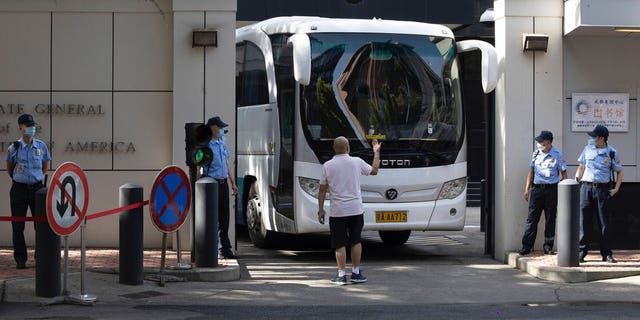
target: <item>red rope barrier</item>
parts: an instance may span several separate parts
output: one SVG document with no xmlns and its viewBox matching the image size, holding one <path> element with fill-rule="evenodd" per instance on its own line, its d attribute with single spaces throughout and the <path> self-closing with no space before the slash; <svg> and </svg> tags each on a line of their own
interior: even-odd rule
<svg viewBox="0 0 640 320">
<path fill-rule="evenodd" d="M 22 222 L 28 222 L 26 221 L 33 222 L 44 222 L 46 221 L 46 217 L 14 217 L 0 216 L 0 221 Z"/>
<path fill-rule="evenodd" d="M 113 214 L 133 209 L 145 206 L 145 205 L 149 204 L 149 199 L 144 201 L 125 206 L 100 212 L 94 213 L 87 216 L 86 217 L 87 220 L 90 220 Z M 0 221 L 23 222 L 45 222 L 47 221 L 46 217 L 14 217 L 0 216 Z"/>
<path fill-rule="evenodd" d="M 85 219 L 90 220 L 117 213 L 145 206 L 149 203 L 149 200 L 144 200 L 146 201 L 136 203 L 126 206 L 109 210 L 92 214 L 88 215 Z"/>
</svg>

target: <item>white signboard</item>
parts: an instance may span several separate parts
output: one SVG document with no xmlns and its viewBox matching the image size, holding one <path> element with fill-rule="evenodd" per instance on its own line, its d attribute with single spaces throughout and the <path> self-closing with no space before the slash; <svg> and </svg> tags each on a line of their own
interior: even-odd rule
<svg viewBox="0 0 640 320">
<path fill-rule="evenodd" d="M 606 126 L 610 132 L 627 132 L 629 120 L 629 93 L 572 93 L 571 113 L 572 132 L 587 132 L 593 130 L 594 127 L 599 124 Z"/>
</svg>

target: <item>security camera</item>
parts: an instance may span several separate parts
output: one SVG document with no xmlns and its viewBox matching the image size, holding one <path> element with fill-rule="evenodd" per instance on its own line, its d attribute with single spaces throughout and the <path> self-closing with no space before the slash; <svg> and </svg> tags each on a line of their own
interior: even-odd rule
<svg viewBox="0 0 640 320">
<path fill-rule="evenodd" d="M 492 8 L 488 8 L 482 13 L 480 17 L 479 22 L 486 25 L 490 25 L 494 23 L 494 9 Z"/>
</svg>

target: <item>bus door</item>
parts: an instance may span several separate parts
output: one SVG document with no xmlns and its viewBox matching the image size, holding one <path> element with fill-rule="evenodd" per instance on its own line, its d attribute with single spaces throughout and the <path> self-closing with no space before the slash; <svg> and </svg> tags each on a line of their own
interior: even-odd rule
<svg viewBox="0 0 640 320">
<path fill-rule="evenodd" d="M 279 139 L 279 147 L 276 151 L 276 160 L 274 163 L 278 169 L 271 172 L 277 172 L 277 179 L 276 184 L 271 184 L 272 188 L 272 197 L 276 211 L 290 219 L 294 220 L 293 207 L 294 191 L 293 193 L 294 179 L 293 165 L 294 159 L 294 131 L 295 89 L 296 83 L 293 76 L 293 49 L 287 44 L 288 34 L 278 34 L 270 37 L 273 51 L 275 78 L 276 80 L 277 98 Z"/>
</svg>

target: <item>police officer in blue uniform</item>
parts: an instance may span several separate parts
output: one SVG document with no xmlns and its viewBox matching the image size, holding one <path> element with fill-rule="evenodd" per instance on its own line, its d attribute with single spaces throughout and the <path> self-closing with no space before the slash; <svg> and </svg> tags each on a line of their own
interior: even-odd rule
<svg viewBox="0 0 640 320">
<path fill-rule="evenodd" d="M 580 194 L 580 230 L 579 234 L 580 262 L 584 262 L 588 252 L 588 244 L 589 234 L 592 230 L 592 221 L 594 213 L 597 213 L 600 229 L 600 251 L 603 261 L 610 263 L 615 263 L 609 241 L 608 208 L 609 199 L 619 191 L 623 177 L 622 164 L 617 150 L 608 144 L 609 131 L 605 126 L 597 125 L 594 130 L 588 133 L 589 137 L 588 142 L 578 159 L 579 165 L 574 178 L 581 183 Z M 614 185 L 610 185 L 614 171 L 618 175 Z"/>
<path fill-rule="evenodd" d="M 208 119 L 207 124 L 212 130 L 212 138 L 209 143 L 209 147 L 213 152 L 213 160 L 209 166 L 205 169 L 205 175 L 213 178 L 219 183 L 218 194 L 218 212 L 219 234 L 219 245 L 220 255 L 229 259 L 234 259 L 238 257 L 233 253 L 231 243 L 228 235 L 230 218 L 229 197 L 229 184 L 231 187 L 233 196 L 236 196 L 238 190 L 233 178 L 228 161 L 230 157 L 230 153 L 224 139 L 225 129 L 228 125 L 222 121 L 220 117 L 216 116 Z"/>
<path fill-rule="evenodd" d="M 543 209 L 545 213 L 545 238 L 543 248 L 545 254 L 553 254 L 553 250 L 555 233 L 555 225 L 557 209 L 557 186 L 559 181 L 567 178 L 567 167 L 562 153 L 556 148 L 552 146 L 553 136 L 552 132 L 548 131 L 542 131 L 535 139 L 537 146 L 531 157 L 530 166 L 525 185 L 524 197 L 525 201 L 529 201 L 528 214 L 526 222 L 525 231 L 522 240 L 522 248 L 518 254 L 525 255 L 530 253 L 533 249 L 537 233 L 537 226 Z"/>
<path fill-rule="evenodd" d="M 12 217 L 26 217 L 28 207 L 33 214 L 35 202 L 35 192 L 44 186 L 43 181 L 51 159 L 49 152 L 45 143 L 38 139 L 34 138 L 36 131 L 36 124 L 30 114 L 22 114 L 18 119 L 19 130 L 22 136 L 21 138 L 10 145 L 6 158 L 7 172 L 12 179 L 13 183 L 10 191 L 10 204 Z M 12 222 L 14 257 L 16 263 L 17 269 L 26 269 L 27 251 L 24 235 L 25 222 Z"/>
</svg>

